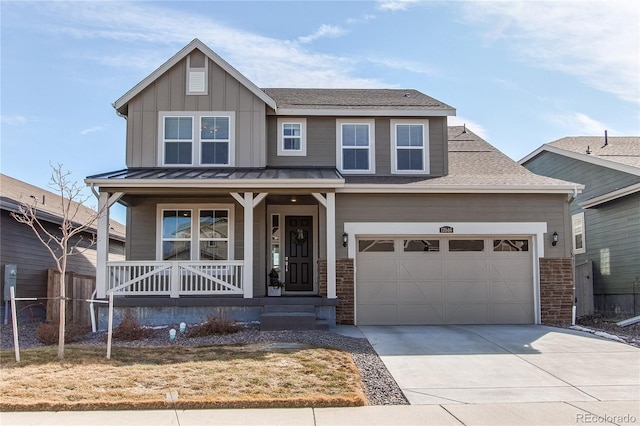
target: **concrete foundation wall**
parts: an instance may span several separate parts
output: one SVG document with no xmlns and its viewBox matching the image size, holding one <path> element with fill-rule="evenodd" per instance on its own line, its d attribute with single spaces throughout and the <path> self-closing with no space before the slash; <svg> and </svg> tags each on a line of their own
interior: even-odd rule
<svg viewBox="0 0 640 426">
<path fill-rule="evenodd" d="M 212 304 L 204 304 L 184 303 L 188 300 L 173 299 L 173 306 L 151 306 L 143 300 L 129 299 L 114 302 L 114 316 L 113 323 L 115 327 L 119 324 L 126 310 L 130 308 L 134 316 L 142 325 L 153 326 L 176 325 L 184 321 L 187 325 L 202 323 L 210 316 L 244 323 L 259 321 L 259 317 L 265 311 L 265 305 L 309 304 L 308 298 L 270 297 L 272 298 L 240 299 L 228 299 L 224 302 L 217 301 Z M 334 328 L 336 324 L 336 312 L 335 301 L 319 298 L 315 298 L 315 310 L 317 318 L 327 321 L 330 327 Z M 96 306 L 97 316 L 97 324 L 98 330 L 108 330 L 108 309 L 107 305 Z"/>
</svg>

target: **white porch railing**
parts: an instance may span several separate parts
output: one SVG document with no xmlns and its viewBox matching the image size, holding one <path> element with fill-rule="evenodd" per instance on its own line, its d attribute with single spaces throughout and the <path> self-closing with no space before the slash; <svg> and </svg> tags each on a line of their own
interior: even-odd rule
<svg viewBox="0 0 640 426">
<path fill-rule="evenodd" d="M 112 292 L 116 295 L 139 295 L 143 296 L 162 295 L 173 297 L 178 297 L 186 295 L 224 295 L 243 294 L 242 277 L 244 261 L 141 261 L 107 262 L 107 293 Z"/>
</svg>

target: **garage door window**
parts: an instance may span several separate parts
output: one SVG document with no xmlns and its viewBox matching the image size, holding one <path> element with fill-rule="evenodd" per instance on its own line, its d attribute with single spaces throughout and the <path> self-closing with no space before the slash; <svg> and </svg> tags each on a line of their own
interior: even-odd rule
<svg viewBox="0 0 640 426">
<path fill-rule="evenodd" d="M 393 240 L 360 240 L 358 245 L 359 249 L 359 252 L 395 252 L 395 247 Z"/>
<path fill-rule="evenodd" d="M 404 252 L 440 252 L 440 240 L 404 240 Z"/>
<path fill-rule="evenodd" d="M 484 240 L 449 240 L 449 252 L 480 252 L 484 251 Z"/>
<path fill-rule="evenodd" d="M 529 251 L 529 244 L 528 240 L 493 240 L 493 252 L 511 252 L 516 251 L 525 252 Z"/>
</svg>

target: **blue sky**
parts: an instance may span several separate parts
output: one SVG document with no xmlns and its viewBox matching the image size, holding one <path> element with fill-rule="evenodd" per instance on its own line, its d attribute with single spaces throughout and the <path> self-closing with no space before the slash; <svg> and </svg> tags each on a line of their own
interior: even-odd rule
<svg viewBox="0 0 640 426">
<path fill-rule="evenodd" d="M 127 2 L 111 1 L 0 1 L 1 24 L 1 172 L 46 189 L 51 171 L 49 163 L 62 163 L 74 181 L 81 181 L 88 175 L 125 168 L 125 120 L 116 115 L 111 104 L 194 38 L 200 39 L 260 87 L 292 87 L 415 88 L 458 109 L 450 124 L 465 124 L 516 161 L 543 144 L 566 136 L 587 135 L 640 135 L 640 1 L 616 1 L 344 1 L 194 1 Z M 121 212 L 113 216 L 123 222 Z"/>
</svg>

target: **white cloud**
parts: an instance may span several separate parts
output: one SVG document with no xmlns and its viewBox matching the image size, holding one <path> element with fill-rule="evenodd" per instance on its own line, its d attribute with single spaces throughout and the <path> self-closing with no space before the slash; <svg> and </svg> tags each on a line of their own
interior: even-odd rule
<svg viewBox="0 0 640 426">
<path fill-rule="evenodd" d="M 485 127 L 474 121 L 468 119 L 462 116 L 456 116 L 448 117 L 448 126 L 461 126 L 466 125 L 466 128 L 479 136 L 485 140 L 490 142 L 488 137 L 489 133 Z"/>
<path fill-rule="evenodd" d="M 383 66 L 392 69 L 402 70 L 425 75 L 432 76 L 438 73 L 436 69 L 423 63 L 401 59 L 391 58 L 387 56 L 385 57 L 374 57 L 368 56 L 365 60 L 371 63 Z"/>
<path fill-rule="evenodd" d="M 323 37 L 327 37 L 336 38 L 346 34 L 346 30 L 340 27 L 331 25 L 323 24 L 316 32 L 312 34 L 307 36 L 299 37 L 298 40 L 301 43 L 309 43 Z"/>
<path fill-rule="evenodd" d="M 588 135 L 602 135 L 606 129 L 615 133 L 616 133 L 615 129 L 611 129 L 605 124 L 580 112 L 569 112 L 565 113 L 548 116 L 548 120 L 558 126 L 566 129 L 569 134 L 577 136 Z"/>
<path fill-rule="evenodd" d="M 118 2 L 42 2 L 40 11 L 51 15 L 50 21 L 55 23 L 54 31 L 65 33 L 80 39 L 114 40 L 132 44 L 135 55 L 96 55 L 91 58 L 105 65 L 134 68 L 143 67 L 152 71 L 172 54 L 192 40 L 197 37 L 232 64 L 252 81 L 262 87 L 308 87 L 311 81 L 315 87 L 381 87 L 389 86 L 376 79 L 355 77 L 358 64 L 354 59 L 332 55 L 311 53 L 303 48 L 304 44 L 294 40 L 284 40 L 262 36 L 222 25 L 204 15 L 191 14 L 145 2 L 134 3 Z M 341 30 L 337 27 L 327 25 L 320 28 L 314 36 L 339 36 Z"/>
<path fill-rule="evenodd" d="M 0 123 L 8 125 L 18 126 L 25 125 L 29 120 L 27 117 L 19 115 L 3 115 L 1 116 L 0 117 Z"/>
<path fill-rule="evenodd" d="M 635 0 L 614 1 L 505 1 L 464 3 L 465 18 L 469 21 L 486 25 L 485 35 L 487 44 L 491 44 L 499 40 L 508 42 L 518 58 L 534 65 L 576 76 L 584 83 L 604 92 L 610 93 L 625 101 L 640 103 L 640 89 L 638 83 L 640 72 L 640 8 Z"/>
<path fill-rule="evenodd" d="M 81 131 L 80 132 L 81 135 L 87 135 L 93 133 L 100 132 L 104 130 L 105 130 L 104 126 L 99 125 L 84 129 Z"/>
<path fill-rule="evenodd" d="M 380 10 L 393 11 L 403 10 L 402 11 L 409 9 L 407 8 L 416 2 L 417 4 L 419 0 L 382 0 L 378 2 L 377 8 Z"/>
</svg>

